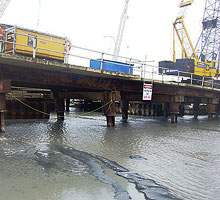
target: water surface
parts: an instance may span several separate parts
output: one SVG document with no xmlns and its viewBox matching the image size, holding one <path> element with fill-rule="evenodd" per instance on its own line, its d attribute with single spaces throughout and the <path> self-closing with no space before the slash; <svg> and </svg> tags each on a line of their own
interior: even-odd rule
<svg viewBox="0 0 220 200">
<path fill-rule="evenodd" d="M 130 171 L 137 173 L 145 177 L 152 180 L 166 188 L 179 199 L 183 199 L 204 200 L 208 199 L 213 200 L 220 199 L 220 119 L 216 119 L 210 120 L 205 117 L 200 117 L 195 121 L 191 116 L 187 116 L 180 118 L 177 124 L 172 124 L 163 118 L 159 118 L 135 116 L 129 116 L 129 123 L 121 123 L 121 116 L 116 117 L 116 128 L 107 128 L 105 118 L 101 113 L 96 113 L 89 116 L 78 118 L 66 117 L 65 122 L 58 122 L 53 117 L 49 120 L 14 120 L 6 121 L 6 127 L 7 131 L 4 136 L 0 136 L 0 199 L 5 200 L 44 200 L 48 199 L 59 200 L 81 199 L 86 200 L 109 200 L 114 199 L 115 192 L 113 186 L 100 182 L 91 172 L 91 168 L 78 160 L 67 156 L 61 153 L 54 148 L 57 145 L 72 147 L 81 151 L 95 154 L 116 162 Z M 134 184 L 129 182 L 125 179 L 116 175 L 114 171 L 104 166 L 104 170 L 109 177 L 120 184 L 129 194 L 132 199 L 137 200 L 145 199 L 143 194 L 137 191 Z M 72 108 L 68 115 L 72 116 L 79 112 Z"/>
</svg>

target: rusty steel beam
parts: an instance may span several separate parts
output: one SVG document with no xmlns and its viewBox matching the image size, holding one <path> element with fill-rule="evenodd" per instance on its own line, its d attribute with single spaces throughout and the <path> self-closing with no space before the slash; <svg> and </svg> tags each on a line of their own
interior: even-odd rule
<svg viewBox="0 0 220 200">
<path fill-rule="evenodd" d="M 44 70 L 41 65 L 40 69 L 30 67 L 19 67 L 7 64 L 0 64 L 0 77 L 3 79 L 11 80 L 11 84 L 14 86 L 21 86 L 39 88 L 55 89 L 59 91 L 63 91 L 64 90 L 69 92 L 73 91 L 84 92 L 99 92 L 115 90 L 125 92 L 128 100 L 142 100 L 142 94 L 143 82 L 139 80 L 130 80 L 129 78 L 125 79 L 111 78 L 91 76 L 87 75 L 70 73 L 66 72 L 58 71 L 53 71 L 53 69 L 47 69 L 46 71 L 47 65 Z M 173 96 L 188 97 L 196 97 L 205 98 L 216 99 L 220 98 L 220 91 L 217 91 L 199 88 L 189 87 L 185 87 L 169 84 L 163 84 L 154 82 L 153 91 L 153 97 L 152 102 L 169 102 L 172 95 Z M 2 90 L 6 90 L 3 87 Z M 1 92 L 1 86 L 0 89 Z"/>
<path fill-rule="evenodd" d="M 1 76 L 5 79 L 11 80 L 13 86 L 23 86 L 28 87 L 47 88 L 49 89 L 54 88 L 68 88 L 72 89 L 76 88 L 78 89 L 103 91 L 108 90 L 133 91 L 142 91 L 142 82 L 126 80 L 106 78 L 90 76 L 74 74 L 67 73 L 54 71 L 45 70 L 39 69 L 41 70 L 31 68 L 19 67 L 19 71 L 15 66 L 0 65 L 0 72 Z"/>
</svg>

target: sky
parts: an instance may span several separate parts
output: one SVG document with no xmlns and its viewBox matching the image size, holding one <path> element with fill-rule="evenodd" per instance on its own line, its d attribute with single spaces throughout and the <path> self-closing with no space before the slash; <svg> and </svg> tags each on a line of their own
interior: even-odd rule
<svg viewBox="0 0 220 200">
<path fill-rule="evenodd" d="M 79 46 L 113 54 L 114 46 L 114 41 L 117 36 L 119 22 L 126 0 L 41 0 L 40 12 L 40 21 L 38 31 L 47 32 L 57 35 L 68 37 L 73 45 Z M 146 57 L 148 61 L 155 61 L 155 65 L 159 60 L 172 60 L 173 34 L 172 24 L 177 16 L 179 11 L 179 6 L 180 0 L 129 0 L 128 17 L 123 37 L 120 55 L 134 58 L 142 60 Z M 11 0 L 10 4 L 2 17 L 1 22 L 21 26 L 27 28 L 36 29 L 38 16 L 38 4 L 39 0 Z M 193 43 L 195 45 L 201 32 L 201 26 L 205 3 L 205 0 L 194 0 L 193 4 L 190 8 L 185 19 L 186 26 Z"/>
</svg>

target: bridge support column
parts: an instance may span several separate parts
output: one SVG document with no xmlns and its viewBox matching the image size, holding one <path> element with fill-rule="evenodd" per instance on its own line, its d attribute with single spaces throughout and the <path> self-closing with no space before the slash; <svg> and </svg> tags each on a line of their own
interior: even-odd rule
<svg viewBox="0 0 220 200">
<path fill-rule="evenodd" d="M 208 118 L 211 119 L 212 119 L 214 115 L 218 115 L 217 108 L 218 103 L 219 105 L 219 99 L 217 98 L 215 99 L 211 99 L 211 103 L 208 104 Z"/>
<path fill-rule="evenodd" d="M 137 103 L 134 104 L 134 110 L 135 108 L 134 114 L 137 115 L 139 114 L 139 104 Z"/>
<path fill-rule="evenodd" d="M 162 103 L 162 111 L 164 118 L 168 118 L 169 112 L 169 104 L 167 102 L 163 102 L 165 103 Z"/>
<path fill-rule="evenodd" d="M 66 100 L 66 111 L 69 112 L 70 111 L 69 106 L 70 108 L 70 99 L 68 97 Z"/>
<path fill-rule="evenodd" d="M 128 115 L 129 105 L 129 101 L 125 98 L 126 97 L 122 95 L 122 120 L 123 122 L 127 122 L 128 120 Z"/>
<path fill-rule="evenodd" d="M 57 119 L 58 120 L 64 120 L 64 112 L 65 108 L 64 103 L 64 99 L 58 98 L 56 100 L 55 98 L 56 105 Z"/>
<path fill-rule="evenodd" d="M 5 93 L 0 93 L 0 132 L 4 133 L 5 131 L 5 119 L 6 103 L 6 97 Z"/>
<path fill-rule="evenodd" d="M 111 101 L 112 101 L 112 102 L 103 108 L 105 116 L 106 116 L 107 123 L 107 127 L 114 127 L 115 125 L 116 108 L 115 103 L 116 99 L 119 99 L 120 101 L 120 98 L 118 98 L 118 92 L 105 92 L 103 95 L 103 103 L 105 104 Z M 120 97 L 120 94 L 119 95 Z"/>
<path fill-rule="evenodd" d="M 154 104 L 150 104 L 150 116 L 154 116 Z"/>
<path fill-rule="evenodd" d="M 208 104 L 208 118 L 210 119 L 214 118 L 213 117 L 216 113 L 216 105 L 212 104 Z"/>
<path fill-rule="evenodd" d="M 150 104 L 148 102 L 146 105 L 146 116 L 149 116 L 150 114 Z"/>
<path fill-rule="evenodd" d="M 56 91 L 54 91 L 53 94 L 54 94 L 55 104 L 55 110 L 57 113 L 57 118 L 58 122 L 60 120 L 64 120 L 64 113 L 65 107 L 64 100 L 63 98 L 59 98 L 59 93 Z"/>
<path fill-rule="evenodd" d="M 179 108 L 180 116 L 183 117 L 185 112 L 185 108 L 184 103 L 181 103 L 181 104 Z"/>
<path fill-rule="evenodd" d="M 145 104 L 141 104 L 141 115 L 144 116 L 145 116 L 146 111 L 145 110 Z"/>
<path fill-rule="evenodd" d="M 0 133 L 4 133 L 5 131 L 5 120 L 6 104 L 6 93 L 9 93 L 11 90 L 11 81 L 7 80 L 1 80 L 0 83 Z"/>
<path fill-rule="evenodd" d="M 130 107 L 129 111 L 130 109 L 130 114 L 133 115 L 134 115 L 134 104 L 132 103 L 131 102 Z"/>
<path fill-rule="evenodd" d="M 177 119 L 179 112 L 179 103 L 172 103 L 174 102 L 170 103 L 170 107 L 171 119 L 171 123 L 177 123 Z"/>
<path fill-rule="evenodd" d="M 171 119 L 171 123 L 177 123 L 177 119 L 179 114 L 180 114 L 180 104 L 182 104 L 183 106 L 184 100 L 184 96 L 182 95 L 176 95 L 171 97 L 170 109 Z"/>
<path fill-rule="evenodd" d="M 199 108 L 200 102 L 198 98 L 196 98 L 194 104 L 193 105 L 193 109 L 194 119 L 197 119 L 199 114 Z"/>
</svg>

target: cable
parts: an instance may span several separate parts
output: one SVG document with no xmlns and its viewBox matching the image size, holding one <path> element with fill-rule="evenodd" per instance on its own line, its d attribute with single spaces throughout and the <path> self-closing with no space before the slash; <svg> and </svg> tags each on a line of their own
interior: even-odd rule
<svg viewBox="0 0 220 200">
<path fill-rule="evenodd" d="M 59 116 L 44 112 L 33 107 L 27 104 L 15 96 L 11 93 L 7 93 L 10 95 L 19 102 L 25 106 L 35 111 L 45 115 L 60 117 L 65 117 L 63 116 Z M 112 91 L 111 93 L 111 100 L 102 106 L 92 111 L 78 115 L 71 116 L 69 115 L 64 116 L 66 117 L 70 117 L 74 118 L 75 117 L 79 117 L 83 116 L 88 115 L 101 109 L 108 105 L 109 105 L 108 111 L 110 107 L 110 106 L 113 102 L 112 97 Z"/>
</svg>

